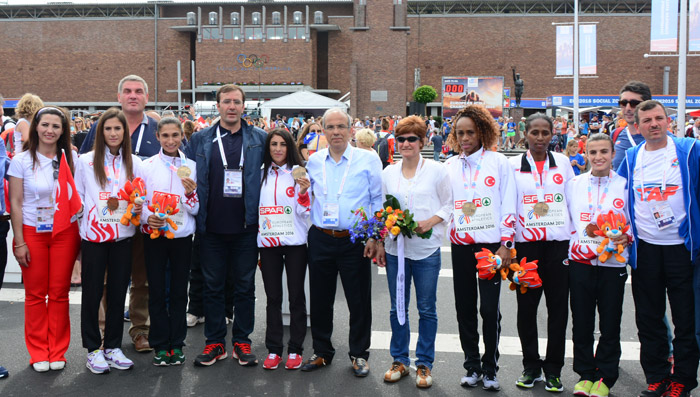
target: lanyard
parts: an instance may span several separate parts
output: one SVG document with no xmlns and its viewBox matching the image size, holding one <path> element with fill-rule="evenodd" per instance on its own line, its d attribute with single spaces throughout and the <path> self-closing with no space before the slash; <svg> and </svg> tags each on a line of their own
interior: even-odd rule
<svg viewBox="0 0 700 397">
<path fill-rule="evenodd" d="M 354 150 L 351 146 L 347 146 L 350 150 L 350 156 L 348 160 L 348 163 L 345 169 L 343 177 L 337 193 L 338 199 L 342 193 L 349 171 L 351 163 L 353 158 Z M 322 170 L 323 176 L 323 187 L 324 195 L 328 195 L 327 175 L 326 170 L 326 161 L 330 153 L 326 152 L 324 157 Z"/>
<path fill-rule="evenodd" d="M 545 160 L 543 169 L 541 177 L 538 171 L 534 160 L 529 149 L 526 154 L 526 157 L 531 169 L 531 173 L 535 181 L 535 186 L 538 198 L 538 202 L 544 202 L 544 187 L 549 169 L 549 162 L 548 155 Z"/>
<path fill-rule="evenodd" d="M 627 135 L 629 142 L 630 140 L 631 147 L 633 147 L 637 146 L 637 144 L 629 130 L 629 127 L 625 127 L 625 131 Z"/>
<path fill-rule="evenodd" d="M 602 211 L 602 205 L 606 197 L 609 190 L 609 185 L 613 176 L 612 171 L 610 171 L 609 176 L 603 191 L 602 198 L 600 195 L 600 188 L 598 189 L 599 199 L 597 202 L 597 208 L 595 213 L 593 209 L 592 186 L 592 180 L 593 176 L 591 171 L 589 174 L 588 183 L 588 203 L 589 213 L 591 216 L 591 221 L 594 221 L 596 215 Z"/>
<path fill-rule="evenodd" d="M 228 169 L 228 164 L 226 158 L 222 142 L 222 135 L 221 137 L 219 126 L 217 126 L 217 136 L 216 140 L 217 140 L 220 153 L 224 169 Z M 243 144 L 241 146 L 241 151 L 239 165 L 239 169 L 243 168 L 244 159 L 244 155 Z"/>
<path fill-rule="evenodd" d="M 177 172 L 178 168 L 174 164 L 175 160 L 174 158 L 172 164 L 164 159 L 162 148 L 159 154 L 159 157 L 165 166 L 174 172 Z M 186 158 L 182 152 L 178 150 L 178 152 L 181 162 L 181 166 L 186 166 L 187 162 Z"/>
<path fill-rule="evenodd" d="M 471 176 L 471 166 L 470 169 L 470 177 L 471 183 L 470 185 L 467 183 L 465 171 L 468 164 L 467 156 L 462 158 L 463 162 L 462 167 L 462 176 L 464 188 L 467 193 L 467 198 L 471 201 L 476 190 L 476 184 L 482 166 L 482 162 L 486 151 L 482 147 L 482 151 L 479 160 L 477 164 L 473 179 Z"/>
<path fill-rule="evenodd" d="M 140 150 L 141 144 L 144 130 L 145 128 L 145 124 L 141 123 L 140 128 L 136 146 L 135 151 L 135 153 L 138 157 Z"/>
<path fill-rule="evenodd" d="M 662 178 L 661 193 L 665 192 L 666 188 L 666 184 L 667 172 L 671 167 L 668 156 L 669 150 L 675 150 L 675 145 L 671 139 L 667 137 L 667 145 L 665 149 L 664 156 L 664 164 L 666 164 Z M 641 187 L 641 200 L 645 202 L 645 197 L 644 193 L 645 189 L 644 174 L 644 155 L 646 147 L 646 141 L 640 151 L 640 159 L 641 167 L 640 171 Z"/>
<path fill-rule="evenodd" d="M 107 176 L 108 182 L 112 185 L 110 197 L 117 197 L 119 190 L 119 183 L 120 173 L 122 162 L 120 157 L 118 162 L 117 160 L 118 156 L 113 157 L 114 172 L 114 176 L 110 178 L 110 169 L 108 161 L 107 155 L 105 155 L 104 164 L 105 172 Z"/>
</svg>

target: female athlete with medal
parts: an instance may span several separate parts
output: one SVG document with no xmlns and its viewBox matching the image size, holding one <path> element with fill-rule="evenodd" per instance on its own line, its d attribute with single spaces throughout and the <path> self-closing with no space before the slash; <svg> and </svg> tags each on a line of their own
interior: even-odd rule
<svg viewBox="0 0 700 397">
<path fill-rule="evenodd" d="M 143 234 L 145 262 L 149 288 L 149 311 L 151 322 L 149 341 L 155 352 L 153 364 L 157 366 L 178 365 L 184 363 L 185 356 L 182 350 L 187 332 L 186 321 L 187 296 L 192 248 L 192 239 L 195 229 L 195 217 L 199 210 L 199 202 L 196 190 L 196 163 L 192 160 L 188 160 L 180 150 L 184 135 L 180 121 L 173 117 L 165 117 L 158 124 L 156 136 L 161 146 L 161 152 L 143 161 L 140 176 L 144 179 L 147 195 L 145 204 L 164 203 L 166 199 L 176 201 L 179 212 L 169 217 L 177 227 L 177 231 L 170 228 L 175 238 L 169 239 L 162 234 L 158 239 L 152 239 L 149 234 L 154 230 L 166 227 L 166 219 L 154 214 L 147 205 L 143 205 L 142 222 L 141 227 Z M 166 271 L 169 265 L 170 272 L 169 285 L 167 283 Z"/>
<path fill-rule="evenodd" d="M 30 363 L 36 372 L 64 369 L 66 361 L 65 354 L 70 344 L 70 324 L 68 296 L 73 265 L 79 249 L 78 223 L 73 221 L 67 229 L 53 233 L 57 181 L 62 153 L 67 154 L 66 161 L 72 172 L 74 163 L 71 154 L 69 119 L 65 110 L 52 107 L 45 107 L 38 110 L 32 118 L 25 144 L 26 151 L 16 154 L 9 166 L 9 194 L 11 205 L 11 218 L 14 236 L 13 243 L 13 252 L 20 266 L 25 289 L 24 317 L 26 346 L 30 356 Z"/>
<path fill-rule="evenodd" d="M 627 217 L 627 197 L 626 178 L 620 176 L 611 170 L 614 148 L 611 138 L 607 134 L 597 133 L 589 136 L 586 147 L 587 155 L 592 168 L 590 172 L 575 177 L 566 184 L 566 198 L 572 224 L 575 230 L 569 243 L 569 279 L 573 328 L 574 358 L 573 369 L 581 377 L 573 392 L 602 397 L 607 395 L 619 376 L 620 342 L 620 325 L 627 272 L 626 268 L 628 253 L 626 248 L 622 253 L 623 262 L 619 262 L 616 255 L 612 255 L 604 261 L 599 260 L 597 249 L 603 239 L 593 233 L 598 229 L 596 221 L 599 215 L 606 215 L 610 211 Z M 632 235 L 630 230 L 611 242 L 616 249 L 618 244 L 625 247 Z M 593 348 L 596 310 L 599 314 L 599 328 L 601 333 L 595 353 Z"/>
<path fill-rule="evenodd" d="M 86 367 L 92 372 L 98 374 L 109 372 L 110 368 L 125 370 L 133 367 L 133 362 L 124 356 L 121 347 L 123 331 L 123 319 L 124 301 L 131 273 L 132 255 L 132 238 L 135 233 L 135 227 L 131 225 L 125 226 L 119 222 L 126 210 L 127 202 L 117 198 L 120 189 L 129 180 L 133 180 L 141 165 L 141 160 L 131 153 L 131 141 L 125 116 L 118 108 L 109 108 L 99 119 L 92 151 L 81 156 L 78 160 L 75 182 L 84 207 L 80 228 L 82 256 L 82 286 L 81 331 L 84 347 L 88 351 Z M 107 274 L 106 283 L 106 307 L 103 352 L 100 348 L 103 342 L 98 323 L 98 313 L 105 286 L 105 270 Z M 141 213 L 141 205 L 135 204 L 134 213 Z"/>
<path fill-rule="evenodd" d="M 503 266 L 509 266 L 515 230 L 516 195 L 513 171 L 505 156 L 489 150 L 498 140 L 498 126 L 489 112 L 482 105 L 471 105 L 459 111 L 453 118 L 454 133 L 449 135 L 447 143 L 459 155 L 451 158 L 445 163 L 450 178 L 453 195 L 453 216 L 450 228 L 450 234 L 455 302 L 459 327 L 460 340 L 465 356 L 464 367 L 467 372 L 461 380 L 462 386 L 476 387 L 481 379 L 485 390 L 501 390 L 496 375 L 498 368 L 498 349 L 501 316 L 499 308 L 501 277 L 496 273 L 490 280 L 476 278 L 476 254 L 484 248 L 501 257 Z M 477 306 L 482 318 L 482 335 L 485 347 L 484 354 L 480 357 L 478 344 L 479 338 L 477 312 Z"/>
<path fill-rule="evenodd" d="M 290 314 L 290 338 L 288 344 L 288 355 L 284 368 L 291 369 L 301 368 L 303 347 L 306 331 L 307 314 L 304 287 L 307 265 L 307 241 L 310 200 L 309 193 L 310 181 L 302 165 L 302 160 L 290 133 L 284 129 L 276 128 L 267 135 L 263 157 L 263 173 L 259 204 L 259 225 L 257 244 L 260 249 L 260 266 L 267 298 L 267 322 L 265 343 L 269 353 L 263 364 L 264 369 L 275 370 L 281 362 L 284 348 L 283 339 L 283 327 L 281 307 L 283 294 L 282 287 L 282 273 L 286 269 Z"/>
<path fill-rule="evenodd" d="M 508 159 L 515 170 L 517 193 L 518 218 L 515 239 L 518 244 L 517 259 L 527 258 L 528 263 L 537 259 L 538 272 L 542 280 L 542 288 L 530 289 L 523 293 L 516 289 L 518 306 L 517 325 L 523 352 L 524 371 L 515 384 L 523 388 L 532 388 L 536 382 L 542 381 L 542 369 L 545 376 L 545 390 L 553 392 L 563 391 L 560 375 L 564 363 L 565 341 L 568 316 L 568 294 L 569 276 L 568 266 L 564 263 L 568 255 L 568 243 L 571 237 L 572 228 L 566 204 L 565 183 L 574 176 L 568 157 L 558 153 L 550 152 L 548 148 L 553 134 L 553 120 L 540 112 L 528 117 L 525 123 L 528 152 Z M 547 327 L 548 342 L 546 358 L 541 360 L 538 351 L 537 312 L 543 291 L 546 297 L 548 322 Z"/>
</svg>

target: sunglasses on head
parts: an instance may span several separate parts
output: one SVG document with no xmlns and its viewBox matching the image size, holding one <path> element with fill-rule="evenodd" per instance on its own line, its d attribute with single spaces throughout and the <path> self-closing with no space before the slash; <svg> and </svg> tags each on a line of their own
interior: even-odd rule
<svg viewBox="0 0 700 397">
<path fill-rule="evenodd" d="M 643 101 L 635 100 L 620 100 L 618 103 L 621 108 L 627 106 L 628 104 L 632 107 L 634 108 L 638 106 Z"/>
<path fill-rule="evenodd" d="M 53 174 L 53 179 L 56 180 L 58 179 L 59 171 L 59 161 L 57 160 L 52 160 Z"/>
<path fill-rule="evenodd" d="M 400 143 L 403 143 L 407 141 L 410 143 L 414 143 L 418 141 L 420 138 L 416 136 L 411 136 L 407 137 L 403 136 L 400 136 L 395 139 Z"/>
</svg>

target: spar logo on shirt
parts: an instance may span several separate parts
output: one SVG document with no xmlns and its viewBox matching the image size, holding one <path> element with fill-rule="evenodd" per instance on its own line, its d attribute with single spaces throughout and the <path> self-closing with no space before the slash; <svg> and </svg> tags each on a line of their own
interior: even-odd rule
<svg viewBox="0 0 700 397">
<path fill-rule="evenodd" d="M 477 208 L 490 206 L 492 204 L 492 200 L 488 197 L 483 197 L 485 198 L 476 198 L 472 201 L 476 206 Z M 468 200 L 459 200 L 455 201 L 455 210 L 461 210 L 464 204 L 465 203 L 470 201 Z"/>
<path fill-rule="evenodd" d="M 581 213 L 580 214 L 580 221 L 583 222 L 588 222 L 590 223 L 592 219 L 592 215 L 588 212 L 583 212 Z"/>
<path fill-rule="evenodd" d="M 291 214 L 292 210 L 291 206 L 267 206 L 265 207 L 260 207 L 259 210 L 259 215 L 262 216 L 270 215 Z"/>
<path fill-rule="evenodd" d="M 666 201 L 670 196 L 674 196 L 678 191 L 680 187 L 676 185 L 669 185 L 667 184 L 666 188 L 662 193 L 661 184 L 655 183 L 647 184 L 644 188 L 644 201 Z M 635 188 L 635 194 L 637 199 L 641 201 L 642 197 L 642 187 L 638 184 Z"/>
<path fill-rule="evenodd" d="M 555 202 L 559 203 L 563 201 L 563 196 L 561 193 L 551 194 L 544 194 L 544 203 L 550 203 Z M 539 201 L 537 195 L 523 195 L 523 203 L 527 205 L 530 204 L 535 204 Z"/>
</svg>

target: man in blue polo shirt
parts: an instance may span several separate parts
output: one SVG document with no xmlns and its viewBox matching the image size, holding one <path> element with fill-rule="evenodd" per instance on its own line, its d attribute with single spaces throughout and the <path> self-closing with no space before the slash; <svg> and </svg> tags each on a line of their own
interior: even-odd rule
<svg viewBox="0 0 700 397">
<path fill-rule="evenodd" d="M 145 108 L 148 101 L 148 86 L 144 79 L 135 75 L 128 75 L 119 82 L 117 98 L 125 115 L 131 135 L 133 153 L 144 159 L 160 153 L 160 145 L 156 137 L 157 121 L 145 114 Z M 148 341 L 149 328 L 148 317 L 148 287 L 144 260 L 143 241 L 141 237 L 141 233 L 137 230 L 132 249 L 132 270 L 129 307 L 131 325 L 129 332 L 136 351 L 141 352 L 151 351 Z M 80 149 L 81 154 L 91 151 L 94 143 L 96 130 L 98 123 L 94 123 Z"/>
</svg>

